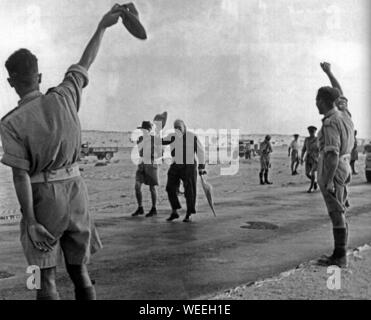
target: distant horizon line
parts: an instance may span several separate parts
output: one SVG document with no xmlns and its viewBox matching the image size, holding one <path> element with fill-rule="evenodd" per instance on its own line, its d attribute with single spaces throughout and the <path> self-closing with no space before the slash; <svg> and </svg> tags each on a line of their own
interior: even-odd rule
<svg viewBox="0 0 371 320">
<path fill-rule="evenodd" d="M 97 132 L 114 133 L 129 133 L 132 131 L 126 131 L 108 130 L 90 129 L 82 129 L 82 132 Z M 292 136 L 295 134 L 273 133 L 255 133 L 243 132 L 240 134 L 247 135 L 245 134 L 254 135 L 267 135 L 267 134 L 271 135 L 288 136 Z M 204 129 L 207 130 L 209 129 Z"/>
<path fill-rule="evenodd" d="M 113 133 L 129 133 L 132 131 L 126 131 L 108 130 L 104 130 L 86 129 L 82 129 L 82 132 L 94 132 Z M 241 135 L 268 135 L 266 134 L 277 136 L 293 136 L 294 134 L 275 133 L 254 133 L 242 132 Z M 371 138 L 357 137 L 357 139 L 362 140 L 371 140 Z M 300 137 L 304 137 L 306 135 L 299 135 Z"/>
</svg>

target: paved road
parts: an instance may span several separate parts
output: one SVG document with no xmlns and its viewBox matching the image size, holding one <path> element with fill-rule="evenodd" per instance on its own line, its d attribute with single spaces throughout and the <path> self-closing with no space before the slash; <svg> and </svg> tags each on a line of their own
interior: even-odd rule
<svg viewBox="0 0 371 320">
<path fill-rule="evenodd" d="M 233 192 L 223 198 L 219 196 L 216 205 L 218 214 L 217 219 L 213 218 L 206 205 L 201 205 L 199 213 L 190 224 L 181 223 L 181 220 L 171 223 L 165 221 L 168 212 L 164 207 L 158 216 L 152 219 L 129 217 L 129 212 L 112 214 L 110 217 L 100 218 L 96 221 L 106 248 L 95 256 L 90 267 L 92 277 L 96 280 L 99 299 L 192 299 L 248 282 L 272 276 L 297 265 L 331 251 L 332 245 L 331 229 L 320 193 L 306 195 L 301 184 L 297 185 L 255 187 L 260 189 L 258 193 L 254 192 L 244 194 Z M 0 228 L 0 271 L 5 270 L 15 274 L 12 278 L 0 280 L 0 299 L 33 299 L 33 294 L 24 289 L 25 278 L 24 261 L 18 241 L 17 226 L 2 226 Z M 351 234 L 351 246 L 355 247 L 371 240 L 371 204 L 368 196 L 371 190 L 371 185 L 360 182 L 352 186 L 352 201 L 350 230 Z M 71 285 L 64 273 L 60 272 L 59 281 L 62 297 L 66 299 L 73 297 Z M 248 221 L 268 222 L 278 227 L 272 230 L 256 230 L 245 228 Z"/>
</svg>

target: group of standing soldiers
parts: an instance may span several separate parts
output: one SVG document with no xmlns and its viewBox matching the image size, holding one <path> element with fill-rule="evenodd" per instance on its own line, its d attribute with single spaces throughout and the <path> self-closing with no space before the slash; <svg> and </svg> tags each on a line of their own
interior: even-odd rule
<svg viewBox="0 0 371 320">
<path fill-rule="evenodd" d="M 316 132 L 317 128 L 313 126 L 308 127 L 309 136 L 305 138 L 304 145 L 302 149 L 301 156 L 299 156 L 299 150 L 300 148 L 298 139 L 299 135 L 295 133 L 294 139 L 291 143 L 288 150 L 288 156 L 291 157 L 291 172 L 293 176 L 298 174 L 297 170 L 300 163 L 303 164 L 305 160 L 305 170 L 306 176 L 310 179 L 311 183 L 308 192 L 312 192 L 313 189 L 317 190 L 318 186 L 316 180 L 316 174 L 318 162 L 319 152 L 318 138 L 316 136 Z M 259 173 L 260 185 L 269 184 L 273 184 L 268 179 L 269 168 L 271 167 L 270 155 L 273 151 L 271 143 L 271 136 L 267 135 L 264 140 L 260 145 L 260 157 L 261 169 Z"/>
<path fill-rule="evenodd" d="M 299 144 L 299 134 L 293 134 L 294 139 L 291 143 L 288 149 L 288 155 L 291 159 L 291 164 L 290 166 L 292 175 L 297 175 L 299 171 L 297 171 L 299 164 L 305 164 L 305 173 L 310 181 L 310 186 L 307 192 L 310 193 L 318 189 L 318 184 L 316 180 L 316 174 L 318 170 L 318 161 L 320 153 L 320 147 L 319 138 L 316 136 L 317 128 L 312 125 L 307 128 L 309 136 L 305 138 L 300 157 L 299 156 L 300 145 Z M 267 135 L 264 140 L 260 145 L 260 155 L 261 169 L 259 173 L 260 184 L 273 184 L 268 179 L 268 171 L 271 166 L 270 155 L 273 151 L 271 143 L 270 144 L 271 136 Z M 353 176 L 358 174 L 355 169 L 355 163 L 358 159 L 357 130 L 354 130 L 354 143 L 350 155 L 350 165 Z M 330 81 L 335 84 L 335 88 L 341 88 L 338 82 L 333 75 L 329 70 L 330 66 L 328 63 L 322 63 L 321 66 L 324 71 L 329 77 Z M 338 108 L 346 108 L 340 105 Z M 343 98 L 344 102 L 347 98 Z"/>
</svg>

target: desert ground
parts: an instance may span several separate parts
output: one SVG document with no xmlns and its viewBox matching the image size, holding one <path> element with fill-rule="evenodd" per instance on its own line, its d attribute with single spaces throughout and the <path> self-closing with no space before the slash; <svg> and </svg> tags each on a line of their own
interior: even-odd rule
<svg viewBox="0 0 371 320">
<path fill-rule="evenodd" d="M 159 194 L 158 216 L 150 218 L 130 216 L 136 208 L 133 186 L 136 167 L 130 160 L 130 149 L 120 150 L 108 164 L 91 157 L 85 159 L 79 164 L 89 189 L 91 211 L 105 247 L 93 257 L 90 266 L 91 277 L 95 280 L 98 299 L 195 299 L 201 297 L 227 298 L 215 294 L 242 285 L 273 277 L 332 250 L 332 236 L 331 227 L 320 192 L 307 194 L 308 182 L 304 174 L 304 166 L 299 166 L 299 176 L 291 176 L 286 147 L 275 147 L 272 156 L 271 178 L 273 185 L 259 186 L 258 181 L 259 161 L 258 156 L 250 160 L 241 159 L 238 174 L 231 176 L 220 176 L 220 165 L 210 165 L 207 169 L 208 173 L 207 180 L 213 187 L 216 217 L 212 214 L 198 182 L 198 213 L 192 217 L 192 223 L 186 224 L 180 219 L 170 223 L 166 221 L 170 209 L 165 190 L 167 164 L 161 166 Z M 26 289 L 26 264 L 19 240 L 19 228 L 17 218 L 19 211 L 11 181 L 10 169 L 0 165 L 0 216 L 13 218 L 0 220 L 0 299 L 34 299 L 34 293 Z M 354 177 L 350 190 L 350 249 L 371 242 L 371 206 L 370 197 L 371 185 L 366 183 L 364 175 L 364 155 L 360 154 L 357 168 L 360 174 Z M 58 284 L 62 299 L 73 299 L 73 288 L 61 264 L 58 274 Z M 247 299 L 270 297 L 278 299 L 295 298 L 291 296 L 285 296 L 285 291 L 281 290 L 274 296 L 257 291 L 250 290 Z M 148 190 L 143 187 L 145 211 L 150 209 L 150 198 Z M 316 270 L 326 278 L 326 268 Z M 300 298 L 306 298 L 304 286 Z M 181 196 L 181 202 L 185 205 L 185 199 Z"/>
</svg>

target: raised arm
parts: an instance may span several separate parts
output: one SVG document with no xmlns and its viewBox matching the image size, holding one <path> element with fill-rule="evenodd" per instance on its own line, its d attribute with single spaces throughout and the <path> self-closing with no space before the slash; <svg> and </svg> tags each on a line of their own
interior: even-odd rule
<svg viewBox="0 0 371 320">
<path fill-rule="evenodd" d="M 105 30 L 110 27 L 117 23 L 118 19 L 125 9 L 119 5 L 115 4 L 110 11 L 105 14 L 102 19 L 98 25 L 97 29 L 86 47 L 80 60 L 78 64 L 85 68 L 87 71 L 91 65 L 94 61 L 98 53 Z"/>
<path fill-rule="evenodd" d="M 342 96 L 343 94 L 343 92 L 341 87 L 338 81 L 335 77 L 331 70 L 331 64 L 327 62 L 321 62 L 320 65 L 322 69 L 328 77 L 331 83 L 332 87 L 338 89 L 340 92 Z"/>
</svg>

